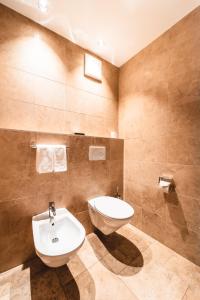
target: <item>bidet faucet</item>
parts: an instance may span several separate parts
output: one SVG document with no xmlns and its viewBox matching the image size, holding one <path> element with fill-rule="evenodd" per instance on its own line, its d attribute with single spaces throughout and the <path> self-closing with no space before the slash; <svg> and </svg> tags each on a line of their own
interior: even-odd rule
<svg viewBox="0 0 200 300">
<path fill-rule="evenodd" d="M 49 202 L 49 217 L 50 219 L 55 217 L 53 216 L 56 216 L 56 213 L 55 202 Z"/>
</svg>

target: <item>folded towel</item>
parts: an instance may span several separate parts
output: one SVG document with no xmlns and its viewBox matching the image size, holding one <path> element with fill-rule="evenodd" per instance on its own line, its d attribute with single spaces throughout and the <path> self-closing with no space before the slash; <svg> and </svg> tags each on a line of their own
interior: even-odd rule
<svg viewBox="0 0 200 300">
<path fill-rule="evenodd" d="M 37 145 L 36 162 L 36 169 L 38 173 L 48 173 L 53 172 L 53 155 L 54 153 L 53 148 L 46 145 Z"/>
<path fill-rule="evenodd" d="M 67 171 L 67 167 L 66 150 L 66 146 L 62 145 L 59 145 L 54 147 L 54 172 L 62 172 Z"/>
</svg>

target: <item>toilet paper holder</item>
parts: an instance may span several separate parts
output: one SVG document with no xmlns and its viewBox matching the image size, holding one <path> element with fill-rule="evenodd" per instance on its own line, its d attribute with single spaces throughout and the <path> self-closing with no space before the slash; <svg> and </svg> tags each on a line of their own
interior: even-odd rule
<svg viewBox="0 0 200 300">
<path fill-rule="evenodd" d="M 168 177 L 170 176 L 159 176 L 159 178 L 158 183 L 160 188 L 163 189 L 164 193 L 169 193 L 173 191 L 174 191 L 175 185 L 173 179 L 173 177 L 172 176 Z"/>
</svg>

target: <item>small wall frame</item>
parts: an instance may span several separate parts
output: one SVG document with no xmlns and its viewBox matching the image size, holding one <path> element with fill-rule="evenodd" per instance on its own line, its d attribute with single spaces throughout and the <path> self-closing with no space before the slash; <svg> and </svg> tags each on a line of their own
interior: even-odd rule
<svg viewBox="0 0 200 300">
<path fill-rule="evenodd" d="M 85 53 L 84 62 L 84 75 L 86 76 L 94 79 L 101 82 L 102 80 L 102 61 L 99 59 L 89 54 Z"/>
</svg>

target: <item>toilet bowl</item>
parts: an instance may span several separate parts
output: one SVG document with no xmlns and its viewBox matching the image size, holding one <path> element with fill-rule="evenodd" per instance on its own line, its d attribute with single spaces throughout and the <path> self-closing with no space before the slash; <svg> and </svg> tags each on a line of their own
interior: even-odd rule
<svg viewBox="0 0 200 300">
<path fill-rule="evenodd" d="M 41 214 L 37 215 L 32 218 L 32 224 L 33 236 L 36 253 L 41 260 L 49 267 L 58 267 L 66 264 L 69 260 L 77 251 L 82 245 L 84 241 L 85 237 L 85 230 L 81 223 L 65 208 L 60 208 L 56 210 L 56 216 L 52 219 L 49 218 L 49 212 L 47 211 Z"/>
<path fill-rule="evenodd" d="M 98 197 L 88 200 L 88 205 L 90 217 L 92 222 L 94 226 L 106 235 L 110 234 L 118 229 L 122 226 L 126 224 L 130 221 L 134 214 L 134 209 L 126 202 L 117 198 L 106 196 L 100 196 L 102 197 Z"/>
</svg>

